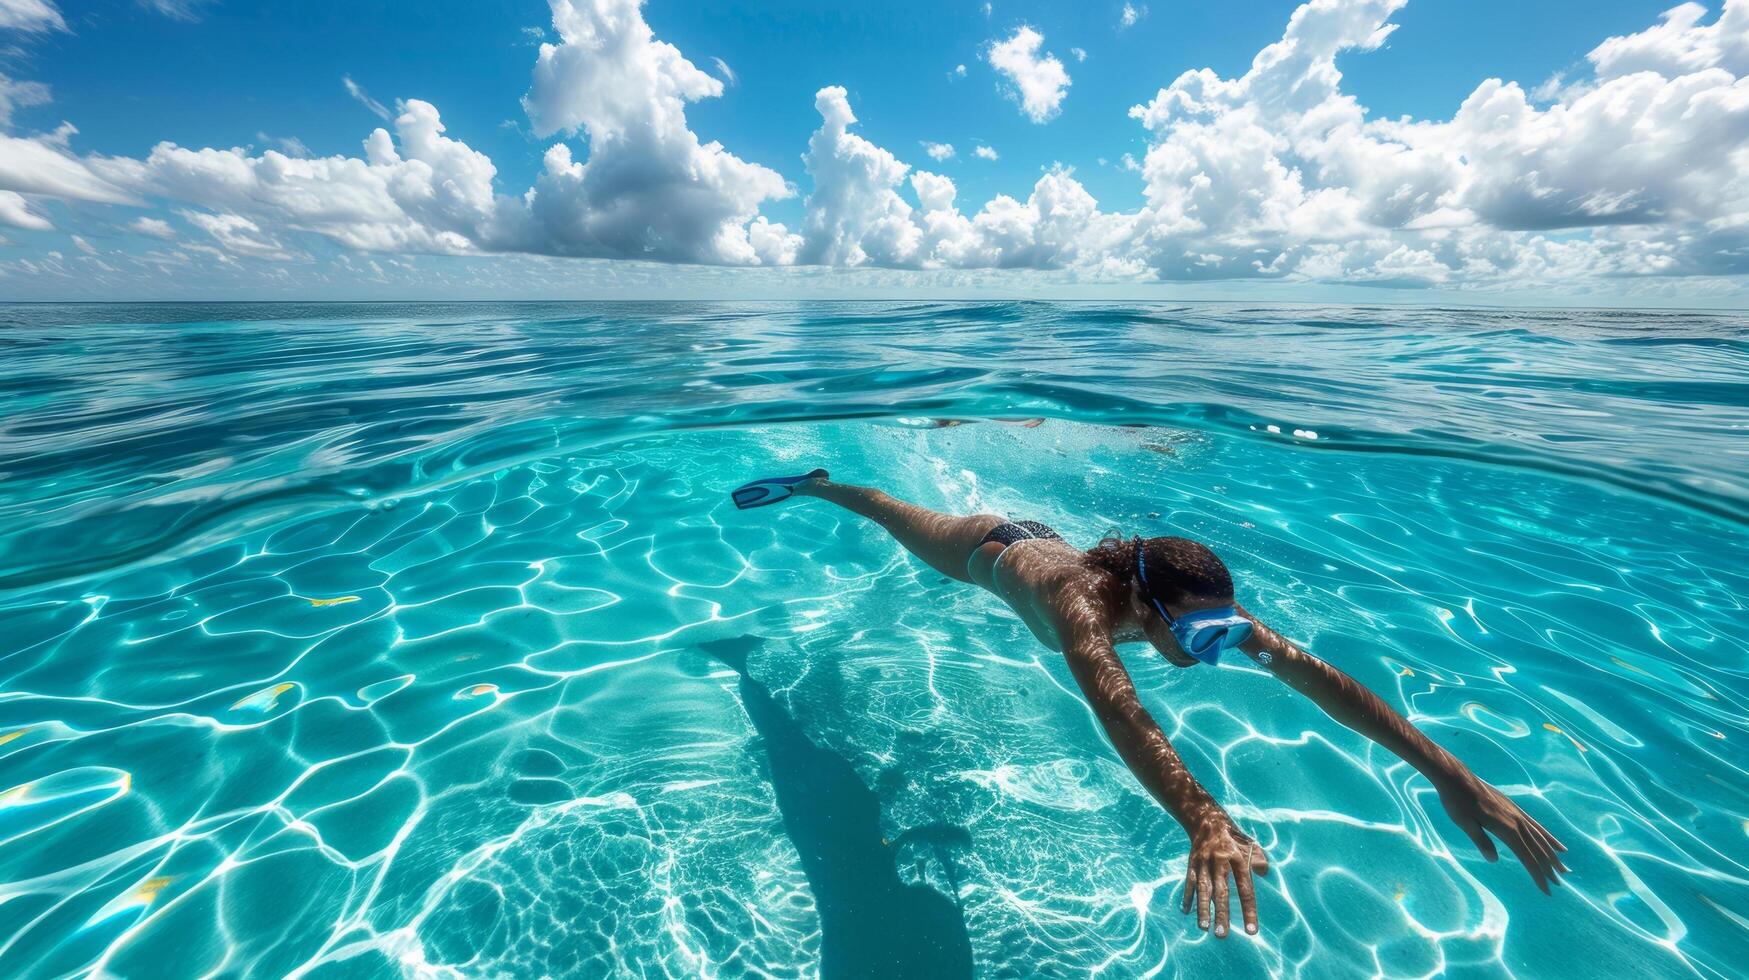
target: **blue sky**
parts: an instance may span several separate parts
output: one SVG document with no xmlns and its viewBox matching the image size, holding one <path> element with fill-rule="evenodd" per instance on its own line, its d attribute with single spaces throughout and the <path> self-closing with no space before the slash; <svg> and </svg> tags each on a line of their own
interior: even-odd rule
<svg viewBox="0 0 1749 980">
<path fill-rule="evenodd" d="M 562 297 L 665 295 L 1004 295 L 1742 305 L 1747 239 L 1733 216 L 1749 212 L 1740 177 L 1749 100 L 1749 1 L 1662 22 L 1663 2 L 1505 3 L 1488 0 L 1319 0 L 1295 20 L 1296 3 L 680 3 L 621 0 L 392 4 L 0 0 L 0 76 L 13 94 L 0 118 L 0 299 Z M 415 159 L 397 122 L 417 99 L 467 156 L 460 172 L 412 168 L 459 197 L 428 215 L 408 204 L 402 171 L 367 173 L 363 140 L 382 126 L 400 147 L 393 168 Z M 1680 108 L 1704 101 L 1716 111 L 1695 150 L 1618 166 L 1647 133 L 1692 145 Z M 1515 121 L 1464 122 L 1458 111 L 1492 77 L 1521 93 L 1495 106 Z M 819 95 L 836 85 L 857 122 L 826 133 Z M 953 207 L 932 206 L 912 177 L 919 169 L 952 181 Z M 1174 91 L 1148 126 L 1131 114 L 1198 68 L 1209 79 Z M 288 179 L 268 154 L 286 159 L 352 161 Z M 208 155 L 211 173 L 154 155 L 161 143 Z M 556 144 L 570 150 L 570 181 L 540 185 Z M 1025 31 L 1020 75 L 997 64 L 997 51 Z M 1273 45 L 1305 59 L 1259 71 L 1252 62 Z M 259 169 L 246 186 L 212 189 L 225 167 Z M 534 85 L 542 43 L 560 53 L 544 90 Z M 1020 92 L 1030 71 L 1052 105 L 1030 107 Z M 598 143 L 619 140 L 621 157 L 592 162 Z M 952 144 L 954 155 L 932 158 L 926 144 Z M 729 168 L 700 183 L 699 166 Z M 584 105 L 611 89 L 611 107 Z M 1615 129 L 1603 118 L 1641 113 Z"/>
</svg>

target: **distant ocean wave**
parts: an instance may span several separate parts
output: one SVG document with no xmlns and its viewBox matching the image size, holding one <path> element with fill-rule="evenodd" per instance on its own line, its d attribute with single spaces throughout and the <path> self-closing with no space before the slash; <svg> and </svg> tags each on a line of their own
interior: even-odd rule
<svg viewBox="0 0 1749 980">
<path fill-rule="evenodd" d="M 0 588 L 20 588 L 118 566 L 314 506 L 393 497 L 519 459 L 662 430 L 916 414 L 983 416 L 1022 413 L 1109 424 L 1178 426 L 1291 443 L 1308 450 L 1425 454 L 1531 468 L 1610 484 L 1740 521 L 1749 517 L 1749 317 L 1712 313 L 1195 305 L 1002 303 L 594 304 L 169 304 L 17 305 L 0 307 Z"/>
</svg>

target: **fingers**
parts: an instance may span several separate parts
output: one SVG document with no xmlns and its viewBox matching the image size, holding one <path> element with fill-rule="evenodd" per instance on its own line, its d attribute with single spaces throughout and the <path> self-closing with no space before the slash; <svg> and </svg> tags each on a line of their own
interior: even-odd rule
<svg viewBox="0 0 1749 980">
<path fill-rule="evenodd" d="M 1196 906 L 1198 927 L 1206 932 L 1210 926 L 1210 914 L 1213 902 L 1213 888 L 1207 866 L 1203 865 L 1197 868 L 1197 885 Z"/>
<path fill-rule="evenodd" d="M 1570 872 L 1558 855 L 1567 849 L 1541 824 L 1518 807 L 1516 813 L 1517 819 L 1510 828 L 1525 838 L 1529 848 L 1540 860 L 1543 875 L 1556 884 L 1562 883 L 1557 873 L 1565 874 Z"/>
<path fill-rule="evenodd" d="M 1537 871 L 1548 884 L 1559 884 L 1559 880 L 1553 870 L 1554 855 L 1545 842 L 1535 835 L 1526 830 L 1520 832 L 1526 849 L 1534 858 L 1537 863 Z"/>
<path fill-rule="evenodd" d="M 1256 935 L 1259 931 L 1254 874 L 1267 874 L 1268 861 L 1261 848 L 1252 843 L 1240 853 L 1218 857 L 1193 855 L 1187 867 L 1181 908 L 1187 915 L 1195 906 L 1198 927 L 1205 931 L 1212 931 L 1216 938 L 1226 938 L 1231 930 L 1232 893 L 1237 891 L 1244 929 L 1248 934 Z"/>
<path fill-rule="evenodd" d="M 1230 918 L 1230 907 L 1229 866 L 1220 866 L 1214 869 L 1215 931 L 1216 938 L 1225 938 L 1229 930 Z"/>
<path fill-rule="evenodd" d="M 1497 848 L 1484 829 L 1477 822 L 1466 822 L 1460 824 L 1460 828 L 1464 830 L 1487 861 L 1493 862 L 1498 859 Z"/>
<path fill-rule="evenodd" d="M 1556 884 L 1562 884 L 1559 874 L 1571 873 L 1558 856 L 1559 843 L 1541 826 L 1532 821 L 1526 833 L 1540 851 L 1545 871 L 1550 881 Z"/>
<path fill-rule="evenodd" d="M 1517 832 L 1515 828 L 1502 828 L 1501 836 L 1528 871 L 1539 889 L 1545 894 L 1549 894 L 1549 888 L 1546 879 L 1546 871 L 1541 860 L 1531 849 L 1523 835 Z"/>
<path fill-rule="evenodd" d="M 1537 821 L 1527 816 L 1527 819 L 1534 830 L 1544 838 L 1545 838 L 1555 851 L 1560 852 L 1564 852 L 1567 850 L 1565 846 Z"/>
<path fill-rule="evenodd" d="M 1556 838 L 1544 828 L 1538 825 L 1536 829 L 1545 839 L 1557 855 L 1566 851 L 1566 847 Z"/>
<path fill-rule="evenodd" d="M 1488 828 L 1511 848 L 1543 894 L 1550 894 L 1550 883 L 1561 884 L 1558 873 L 1568 871 L 1559 858 L 1557 848 L 1565 850 L 1549 832 L 1521 809 L 1515 807 L 1508 819 L 1489 822 Z"/>
<path fill-rule="evenodd" d="M 1565 852 L 1566 848 L 1548 831 L 1538 823 L 1533 820 L 1530 825 L 1533 831 L 1547 847 L 1549 851 L 1549 859 L 1553 867 L 1561 873 L 1566 874 L 1570 872 L 1559 857 L 1560 853 Z"/>
<path fill-rule="evenodd" d="M 1560 875 L 1571 873 L 1559 856 L 1566 849 L 1548 830 L 1521 809 L 1508 801 L 1508 808 L 1491 814 L 1486 812 L 1478 819 L 1459 819 L 1459 825 L 1489 861 L 1497 859 L 1497 849 L 1487 835 L 1491 833 L 1507 845 L 1525 868 L 1540 891 L 1551 894 L 1550 885 L 1563 884 Z"/>
<path fill-rule="evenodd" d="M 1240 858 L 1233 862 L 1234 879 L 1239 896 L 1245 931 L 1252 936 L 1258 933 L 1258 927 L 1254 886 L 1251 875 L 1252 866 L 1246 858 Z M 1253 848 L 1253 853 L 1260 853 L 1257 849 Z"/>
</svg>

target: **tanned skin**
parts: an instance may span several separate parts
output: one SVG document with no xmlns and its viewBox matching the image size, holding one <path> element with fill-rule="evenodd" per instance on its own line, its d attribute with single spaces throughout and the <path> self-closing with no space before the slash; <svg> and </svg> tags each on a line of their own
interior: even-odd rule
<svg viewBox="0 0 1749 980">
<path fill-rule="evenodd" d="M 1114 644 L 1146 640 L 1174 666 L 1195 666 L 1140 589 L 1089 563 L 1086 553 L 1056 539 L 1027 539 L 1008 545 L 979 543 L 1004 518 L 994 515 L 952 516 L 906 503 L 876 489 L 843 484 L 821 477 L 795 485 L 794 494 L 828 501 L 879 523 L 910 552 L 943 575 L 987 589 L 1009 605 L 1043 644 L 1061 653 L 1113 745 L 1138 780 L 1185 829 L 1191 844 L 1182 911 L 1196 910 L 1198 926 L 1224 938 L 1229 931 L 1231 891 L 1238 894 L 1246 933 L 1258 932 L 1253 876 L 1267 874 L 1268 862 L 1262 848 L 1238 826 L 1192 774 L 1140 700 Z M 1263 668 L 1311 700 L 1330 717 L 1395 753 L 1432 781 L 1447 812 L 1491 862 L 1498 857 L 1490 832 L 1508 845 L 1544 893 L 1567 869 L 1558 855 L 1566 849 L 1533 818 L 1424 735 L 1381 698 L 1339 670 L 1298 648 L 1240 607 L 1255 629 L 1240 649 Z M 1167 607 L 1175 618 L 1204 606 Z"/>
</svg>

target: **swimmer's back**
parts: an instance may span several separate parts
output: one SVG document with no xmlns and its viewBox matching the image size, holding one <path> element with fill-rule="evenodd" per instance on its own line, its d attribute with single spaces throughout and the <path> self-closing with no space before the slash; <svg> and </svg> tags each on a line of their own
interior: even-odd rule
<svg viewBox="0 0 1749 980">
<path fill-rule="evenodd" d="M 1008 544 L 986 541 L 975 550 L 968 560 L 967 571 L 973 582 L 994 594 L 1012 608 L 1039 641 L 1054 651 L 1063 651 L 1065 638 L 1094 627 L 1099 619 L 1099 604 L 1095 601 L 1102 572 L 1088 565 L 1083 552 L 1057 537 L 1018 540 Z"/>
</svg>

